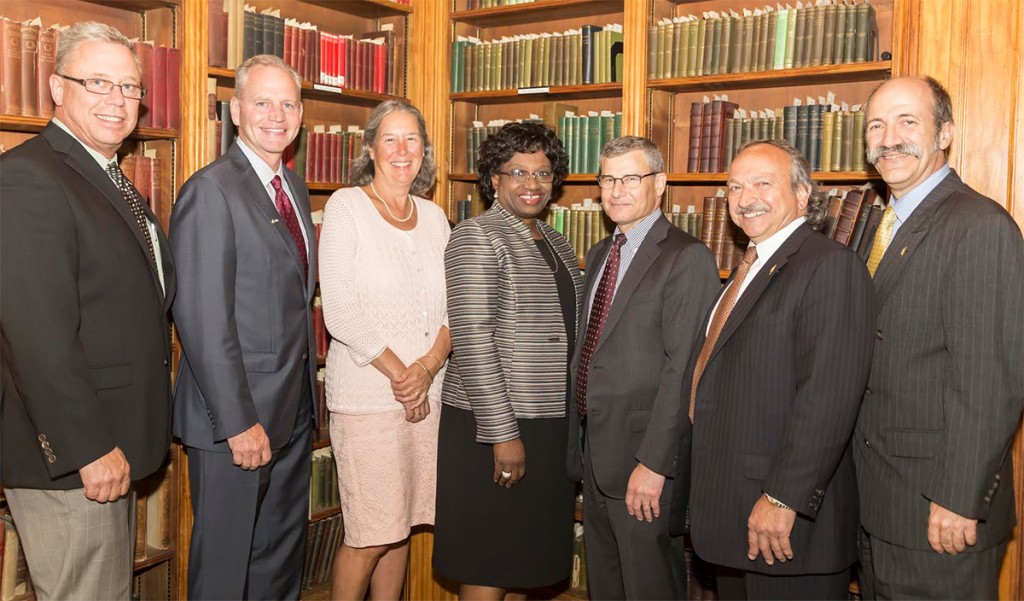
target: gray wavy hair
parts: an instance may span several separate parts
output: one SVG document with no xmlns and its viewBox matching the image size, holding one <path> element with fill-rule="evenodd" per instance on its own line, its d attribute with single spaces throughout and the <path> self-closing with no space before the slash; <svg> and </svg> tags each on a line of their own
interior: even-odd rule
<svg viewBox="0 0 1024 601">
<path fill-rule="evenodd" d="M 817 184 L 812 180 L 812 170 L 808 161 L 800 151 L 784 139 L 772 140 L 752 140 L 742 145 L 736 154 L 737 158 L 745 149 L 760 145 L 766 145 L 774 147 L 786 153 L 790 159 L 790 169 L 791 189 L 795 193 L 802 189 L 806 189 L 809 193 L 808 202 L 805 216 L 806 220 L 814 229 L 819 230 L 824 226 L 827 218 L 827 197 L 819 191 Z"/>
<path fill-rule="evenodd" d="M 434 149 L 427 136 L 425 120 L 421 112 L 409 102 L 399 99 L 390 99 L 379 104 L 369 117 L 364 129 L 362 150 L 360 156 L 353 160 L 350 171 L 351 180 L 354 185 L 365 185 L 371 182 L 375 173 L 374 163 L 368 152 L 373 145 L 377 137 L 381 123 L 386 116 L 396 112 L 407 112 L 415 117 L 423 144 L 424 154 L 420 169 L 410 188 L 411 193 L 418 196 L 426 196 L 434 186 L 437 169 L 434 157 Z"/>
</svg>

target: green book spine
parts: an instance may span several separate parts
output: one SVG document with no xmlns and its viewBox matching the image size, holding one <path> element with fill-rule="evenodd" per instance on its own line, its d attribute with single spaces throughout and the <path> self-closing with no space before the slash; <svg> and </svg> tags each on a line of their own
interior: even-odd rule
<svg viewBox="0 0 1024 601">
<path fill-rule="evenodd" d="M 609 81 L 619 83 L 623 82 L 623 34 L 619 32 L 612 32 L 609 39 L 610 68 L 612 72 L 609 75 Z"/>
<path fill-rule="evenodd" d="M 836 8 L 835 4 L 830 4 L 825 7 L 823 44 L 822 55 L 822 64 L 827 65 L 834 64 L 834 59 Z"/>
<path fill-rule="evenodd" d="M 869 27 L 869 10 L 870 6 L 866 1 L 856 6 L 855 11 L 856 16 L 855 35 L 855 45 L 854 62 L 865 62 L 868 58 L 869 49 L 868 41 L 870 32 Z"/>
<path fill-rule="evenodd" d="M 488 91 L 492 90 L 493 61 L 492 62 L 494 45 L 492 42 L 484 43 L 482 66 L 481 71 L 482 88 L 484 91 Z"/>
<path fill-rule="evenodd" d="M 788 18 L 790 11 L 785 8 L 777 12 L 776 20 L 775 43 L 773 66 L 773 70 L 778 70 L 783 69 L 785 65 L 786 45 L 786 34 L 788 22 Z"/>
<path fill-rule="evenodd" d="M 761 43 L 761 36 L 763 29 L 760 15 L 751 16 L 753 26 L 752 49 L 752 55 L 750 63 L 750 67 L 752 71 L 759 71 L 763 70 L 763 58 L 760 53 Z"/>
<path fill-rule="evenodd" d="M 844 137 L 844 130 L 843 112 L 834 112 L 834 125 L 832 145 L 831 172 L 837 172 L 842 171 L 842 159 L 841 155 L 842 143 Z"/>
<path fill-rule="evenodd" d="M 582 79 L 581 52 L 582 38 L 581 34 L 573 34 L 570 38 L 569 44 L 570 52 L 570 85 L 580 85 Z"/>
<path fill-rule="evenodd" d="M 844 46 L 844 63 L 855 63 L 856 55 L 857 15 L 857 6 L 848 6 L 847 13 Z"/>
<path fill-rule="evenodd" d="M 572 154 L 572 168 L 571 173 L 583 173 L 586 164 L 583 157 L 585 150 L 585 145 L 583 145 L 583 136 L 586 129 L 586 116 L 577 116 L 573 118 L 573 127 Z"/>
<path fill-rule="evenodd" d="M 580 139 L 578 151 L 577 173 L 586 173 L 589 166 L 590 137 L 591 129 L 589 124 L 590 118 L 586 116 L 581 116 L 579 123 L 579 133 Z"/>
<path fill-rule="evenodd" d="M 764 70 L 775 70 L 776 37 L 778 26 L 778 14 L 773 11 L 768 16 L 768 23 L 767 28 L 768 32 L 768 36 L 766 40 L 765 63 Z"/>
<path fill-rule="evenodd" d="M 730 62 L 730 49 L 732 34 L 734 20 L 728 15 L 724 15 L 720 20 L 721 24 L 721 33 L 719 53 L 719 69 L 718 73 L 723 74 L 730 73 L 732 69 Z"/>
<path fill-rule="evenodd" d="M 835 113 L 826 110 L 822 115 L 822 136 L 821 159 L 821 166 L 820 170 L 823 172 L 830 172 L 832 164 L 832 154 L 834 131 L 835 117 Z"/>
<path fill-rule="evenodd" d="M 662 23 L 650 28 L 648 32 L 648 79 L 666 78 L 666 58 L 667 50 L 670 46 L 668 39 L 670 25 Z"/>
<path fill-rule="evenodd" d="M 459 71 L 459 50 L 461 43 L 460 41 L 453 41 L 451 45 L 450 70 L 451 70 L 450 93 L 456 93 L 461 91 L 458 87 L 458 81 L 457 74 Z"/>
<path fill-rule="evenodd" d="M 708 25 L 711 29 L 710 57 L 708 73 L 717 74 L 721 73 L 721 57 L 720 52 L 721 48 L 722 22 L 720 18 L 710 20 Z"/>
<path fill-rule="evenodd" d="M 714 20 L 704 19 L 705 34 L 702 61 L 702 74 L 709 75 L 713 73 L 713 66 L 714 50 L 717 49 L 714 38 Z"/>
<path fill-rule="evenodd" d="M 814 7 L 812 14 L 811 31 L 811 35 L 810 66 L 816 66 L 823 64 L 824 23 L 825 17 L 825 6 L 821 5 Z"/>
<path fill-rule="evenodd" d="M 587 166 L 586 173 L 596 173 L 598 169 L 598 158 L 601 148 L 601 137 L 602 131 L 600 115 L 592 115 L 588 117 L 588 136 L 587 159 Z"/>
<path fill-rule="evenodd" d="M 683 32 L 684 30 L 683 23 L 671 23 L 671 32 L 672 46 L 668 50 L 671 59 L 666 61 L 670 63 L 669 77 L 680 77 L 685 75 L 685 54 L 686 46 L 683 40 Z"/>
<path fill-rule="evenodd" d="M 737 119 L 733 118 L 726 120 L 725 131 L 725 146 L 723 150 L 723 171 L 728 171 L 734 156 L 735 144 L 736 125 Z"/>
<path fill-rule="evenodd" d="M 865 115 L 863 109 L 854 113 L 853 118 L 852 167 L 854 171 L 862 171 L 866 170 L 865 159 L 864 121 Z"/>
<path fill-rule="evenodd" d="M 622 113 L 620 112 L 615 113 L 613 123 L 614 123 L 613 134 L 613 139 L 616 139 L 622 137 Z"/>
<path fill-rule="evenodd" d="M 785 46 L 783 68 L 789 69 L 794 67 L 794 60 L 796 52 L 796 26 L 798 19 L 798 9 L 789 9 L 787 12 L 786 37 Z"/>
<path fill-rule="evenodd" d="M 751 71 L 754 66 L 752 63 L 752 53 L 754 45 L 754 16 L 745 16 L 742 20 L 743 26 L 742 43 L 740 67 L 740 72 L 746 73 Z"/>
<path fill-rule="evenodd" d="M 600 150 L 603 150 L 604 145 L 615 138 L 615 119 L 614 115 L 605 115 L 601 117 L 601 127 L 602 131 L 600 139 L 599 150 L 598 154 L 595 158 L 593 165 L 592 173 L 597 173 L 599 168 Z"/>
<path fill-rule="evenodd" d="M 841 155 L 842 171 L 850 171 L 853 167 L 853 157 L 854 119 L 853 114 L 848 111 L 843 113 L 843 128 L 844 134 L 842 140 Z"/>
<path fill-rule="evenodd" d="M 847 12 L 847 6 L 843 4 L 836 5 L 836 12 L 834 30 L 833 64 L 840 64 L 844 62 L 845 50 Z"/>
<path fill-rule="evenodd" d="M 698 42 L 698 21 L 688 21 L 687 26 L 687 76 L 692 77 L 698 75 L 698 50 L 697 46 Z"/>
<path fill-rule="evenodd" d="M 807 18 L 810 8 L 805 8 L 797 9 L 797 19 L 795 35 L 794 67 L 798 68 L 806 66 L 805 59 L 806 54 L 807 30 Z"/>
<path fill-rule="evenodd" d="M 704 70 L 704 59 L 706 47 L 706 29 L 707 21 L 702 19 L 697 22 L 697 36 L 695 48 L 696 54 L 695 67 L 696 71 L 695 75 L 703 75 L 707 73 Z"/>
</svg>

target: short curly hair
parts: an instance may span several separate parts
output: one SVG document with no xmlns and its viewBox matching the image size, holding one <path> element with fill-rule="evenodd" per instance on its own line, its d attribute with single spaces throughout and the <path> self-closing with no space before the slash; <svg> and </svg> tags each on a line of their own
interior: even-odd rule
<svg viewBox="0 0 1024 601">
<path fill-rule="evenodd" d="M 552 165 L 554 191 L 560 186 L 568 173 L 568 154 L 553 130 L 541 124 L 512 122 L 505 125 L 495 134 L 491 135 L 480 145 L 477 166 L 479 190 L 488 203 L 495 201 L 496 192 L 492 183 L 492 178 L 516 153 L 531 154 L 539 151 L 544 153 Z"/>
</svg>

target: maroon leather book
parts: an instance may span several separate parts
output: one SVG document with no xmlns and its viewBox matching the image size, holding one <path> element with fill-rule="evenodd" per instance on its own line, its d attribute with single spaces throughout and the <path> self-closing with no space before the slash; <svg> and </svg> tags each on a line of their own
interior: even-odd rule
<svg viewBox="0 0 1024 601">
<path fill-rule="evenodd" d="M 723 269 L 723 260 L 725 249 L 725 241 L 726 231 L 731 222 L 729 216 L 727 197 L 715 197 L 715 217 L 711 249 L 719 269 Z"/>
<path fill-rule="evenodd" d="M 309 36 L 316 32 L 302 28 L 296 29 L 297 39 L 295 42 L 296 46 L 295 61 L 296 59 L 296 69 L 302 79 L 306 80 L 310 79 L 308 71 L 308 52 Z"/>
<path fill-rule="evenodd" d="M 37 115 L 46 118 L 51 118 L 54 113 L 54 104 L 49 85 L 50 75 L 54 74 L 57 38 L 58 34 L 57 30 L 53 28 L 42 28 L 39 35 L 37 60 L 38 64 L 37 89 Z"/>
<path fill-rule="evenodd" d="M 138 127 L 154 127 L 153 123 L 154 82 L 153 83 L 154 63 L 154 47 L 152 43 L 139 41 L 134 43 L 135 50 L 141 64 L 141 74 L 142 84 L 148 91 L 141 101 L 138 122 Z"/>
<path fill-rule="evenodd" d="M 848 247 L 863 201 L 863 196 L 861 190 L 851 190 L 847 195 L 843 202 L 833 239 L 843 245 Z"/>
<path fill-rule="evenodd" d="M 2 41 L 2 75 L 0 75 L 0 109 L 3 114 L 12 115 L 21 115 L 22 100 L 21 94 L 22 35 L 20 22 L 3 18 L 0 34 Z"/>
<path fill-rule="evenodd" d="M 339 132 L 330 134 L 330 148 L 328 160 L 329 160 L 330 176 L 329 181 L 333 183 L 341 183 L 341 164 L 342 144 L 343 134 Z"/>
<path fill-rule="evenodd" d="M 294 26 L 285 25 L 284 32 L 284 48 L 283 59 L 285 63 L 294 68 L 293 57 Z"/>
<path fill-rule="evenodd" d="M 31 25 L 26 22 L 21 25 L 21 116 L 37 116 L 38 92 L 38 45 L 40 29 L 39 25 Z"/>
<path fill-rule="evenodd" d="M 208 57 L 209 65 L 214 67 L 227 68 L 227 29 L 228 17 L 224 10 L 224 0 L 208 0 L 209 35 L 208 40 Z"/>
<path fill-rule="evenodd" d="M 710 249 L 712 248 L 712 241 L 715 218 L 715 213 L 716 199 L 712 196 L 707 196 L 703 198 L 703 208 L 701 224 L 701 230 L 700 237 L 702 242 Z"/>
<path fill-rule="evenodd" d="M 180 130 L 180 65 L 181 57 L 180 50 L 176 48 L 167 48 L 167 53 L 165 103 L 165 112 L 167 127 L 174 130 Z"/>
<path fill-rule="evenodd" d="M 689 142 L 687 170 L 688 173 L 698 173 L 700 168 L 701 137 L 703 126 L 703 113 L 705 105 L 699 101 L 691 103 L 690 119 Z"/>
<path fill-rule="evenodd" d="M 168 127 L 166 108 L 168 90 L 167 89 L 167 48 L 162 46 L 154 46 L 153 51 L 152 87 L 147 95 L 152 95 L 150 106 L 152 110 L 150 121 L 152 127 L 164 129 Z"/>
<path fill-rule="evenodd" d="M 725 143 L 725 123 L 734 116 L 735 111 L 739 108 L 737 104 L 727 101 L 713 101 L 712 106 L 711 124 L 710 126 L 708 172 L 719 173 L 724 172 L 724 154 L 723 150 Z"/>
</svg>

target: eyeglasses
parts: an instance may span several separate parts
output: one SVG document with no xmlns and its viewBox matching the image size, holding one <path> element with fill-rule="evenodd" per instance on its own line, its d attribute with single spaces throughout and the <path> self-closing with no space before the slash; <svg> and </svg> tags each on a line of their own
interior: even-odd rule
<svg viewBox="0 0 1024 601">
<path fill-rule="evenodd" d="M 523 184 L 529 181 L 531 177 L 539 183 L 552 183 L 554 178 L 554 173 L 547 171 L 538 171 L 533 173 L 519 169 L 515 169 L 509 172 L 495 172 L 498 174 L 508 176 L 515 184 Z"/>
<path fill-rule="evenodd" d="M 652 172 L 642 175 L 629 174 L 619 178 L 607 175 L 600 175 L 596 177 L 599 187 L 606 189 L 610 189 L 614 187 L 616 181 L 621 181 L 624 189 L 634 189 L 638 188 L 642 180 L 647 177 L 657 174 L 661 172 Z"/>
<path fill-rule="evenodd" d="M 140 100 L 147 94 L 146 88 L 139 84 L 128 83 L 116 84 L 108 80 L 97 78 L 80 79 L 61 74 L 57 74 L 62 78 L 80 84 L 88 91 L 95 94 L 104 95 L 109 95 L 115 87 L 119 87 L 124 98 Z"/>
</svg>

